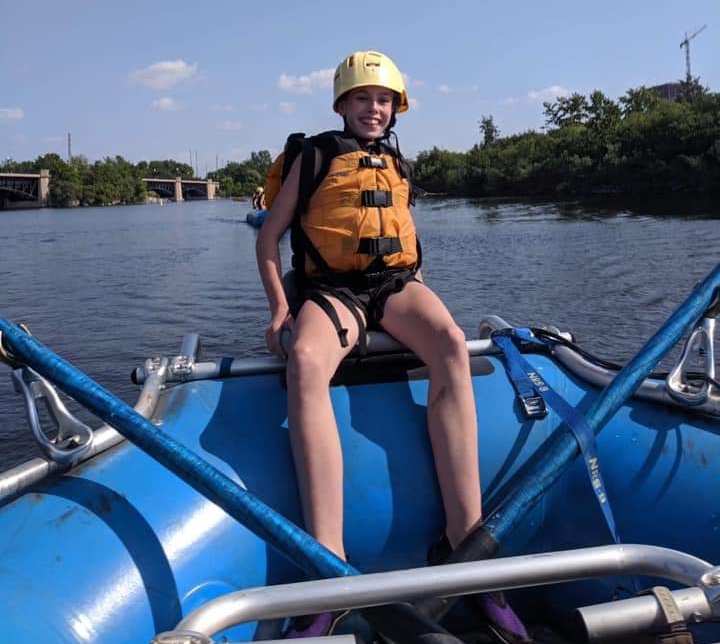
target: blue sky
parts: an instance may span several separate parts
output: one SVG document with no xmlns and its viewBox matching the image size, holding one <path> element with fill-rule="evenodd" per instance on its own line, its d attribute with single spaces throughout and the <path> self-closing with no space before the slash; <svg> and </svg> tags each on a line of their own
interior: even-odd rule
<svg viewBox="0 0 720 644">
<path fill-rule="evenodd" d="M 607 0 L 593 3 L 574 0 L 450 0 L 428 3 L 406 1 L 360 2 L 277 0 L 270 2 L 212 1 L 0 0 L 0 159 L 26 160 L 51 151 L 66 156 L 66 134 L 72 132 L 72 151 L 93 160 L 119 154 L 132 161 L 172 157 L 188 163 L 196 150 L 200 173 L 214 169 L 217 161 L 242 160 L 255 150 L 278 151 L 290 131 L 314 132 L 340 124 L 330 108 L 332 71 L 344 56 L 357 49 L 377 49 L 391 55 L 406 76 L 413 109 L 399 117 L 397 129 L 402 151 L 409 156 L 433 146 L 464 152 L 478 140 L 478 119 L 491 114 L 503 135 L 543 126 L 542 103 L 564 93 L 601 90 L 615 99 L 629 88 L 677 80 L 685 75 L 684 34 L 708 25 L 691 43 L 692 72 L 714 91 L 720 91 L 720 0 Z"/>
</svg>

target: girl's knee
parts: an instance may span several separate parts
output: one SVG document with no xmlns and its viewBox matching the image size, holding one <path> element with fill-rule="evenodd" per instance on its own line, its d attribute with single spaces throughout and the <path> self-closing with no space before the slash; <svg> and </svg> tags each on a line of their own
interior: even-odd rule
<svg viewBox="0 0 720 644">
<path fill-rule="evenodd" d="M 308 382 L 322 384 L 325 379 L 329 385 L 329 377 L 326 378 L 326 370 L 323 358 L 321 353 L 318 349 L 300 341 L 294 343 L 288 353 L 287 368 L 287 372 L 288 380 L 300 384 Z"/>
<path fill-rule="evenodd" d="M 452 324 L 445 328 L 441 334 L 441 346 L 443 354 L 448 357 L 455 358 L 467 358 L 467 351 L 466 338 L 462 329 L 457 324 Z"/>
<path fill-rule="evenodd" d="M 451 324 L 435 334 L 435 341 L 431 351 L 431 361 L 427 363 L 431 372 L 431 376 L 444 377 L 454 374 L 463 375 L 469 370 L 469 357 L 464 333 L 458 325 Z"/>
</svg>

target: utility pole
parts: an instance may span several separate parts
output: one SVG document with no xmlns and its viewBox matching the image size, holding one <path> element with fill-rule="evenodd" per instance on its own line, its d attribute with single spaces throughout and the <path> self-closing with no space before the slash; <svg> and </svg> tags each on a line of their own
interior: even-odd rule
<svg viewBox="0 0 720 644">
<path fill-rule="evenodd" d="M 71 145 L 71 134 L 69 131 L 67 134 L 67 150 L 68 162 L 70 162 L 72 158 Z"/>
<path fill-rule="evenodd" d="M 199 169 L 198 160 L 197 149 L 195 149 L 195 176 L 198 177 L 199 175 Z"/>
<path fill-rule="evenodd" d="M 703 26 L 688 37 L 687 32 L 685 32 L 685 36 L 684 40 L 680 44 L 680 48 L 685 47 L 686 67 L 686 81 L 688 84 L 692 82 L 691 70 L 690 61 L 690 41 L 694 38 L 704 30 L 706 29 L 707 25 L 703 25 Z"/>
</svg>

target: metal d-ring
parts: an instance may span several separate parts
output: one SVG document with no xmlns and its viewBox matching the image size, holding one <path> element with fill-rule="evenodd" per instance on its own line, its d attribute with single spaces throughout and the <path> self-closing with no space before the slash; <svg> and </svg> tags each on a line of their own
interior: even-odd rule
<svg viewBox="0 0 720 644">
<path fill-rule="evenodd" d="M 94 435 L 92 430 L 68 411 L 52 384 L 28 367 L 13 369 L 12 376 L 16 391 L 23 395 L 26 410 L 33 435 L 40 448 L 48 458 L 62 465 L 72 465 L 81 459 L 92 447 Z M 43 401 L 57 429 L 56 436 L 52 439 L 43 431 L 37 406 L 39 400 Z"/>
<path fill-rule="evenodd" d="M 715 317 L 710 317 L 706 314 L 692 332 L 687 340 L 680 360 L 667 376 L 665 384 L 668 394 L 678 402 L 692 406 L 702 405 L 707 400 L 710 390 L 711 384 L 715 379 L 715 362 L 714 341 L 716 321 Z"/>
</svg>

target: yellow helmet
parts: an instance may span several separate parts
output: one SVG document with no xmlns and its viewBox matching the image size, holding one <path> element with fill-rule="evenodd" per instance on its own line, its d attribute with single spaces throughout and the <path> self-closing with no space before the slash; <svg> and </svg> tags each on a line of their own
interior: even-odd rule
<svg viewBox="0 0 720 644">
<path fill-rule="evenodd" d="M 264 192 L 264 188 L 261 186 L 257 186 L 254 193 L 256 197 Z"/>
<path fill-rule="evenodd" d="M 406 112 L 409 108 L 408 97 L 402 75 L 393 61 L 382 53 L 375 51 L 357 51 L 346 57 L 337 67 L 334 77 L 334 93 L 333 108 L 337 113 L 337 104 L 340 98 L 347 92 L 357 87 L 370 86 L 380 86 L 396 92 L 401 97 L 396 112 Z"/>
</svg>

